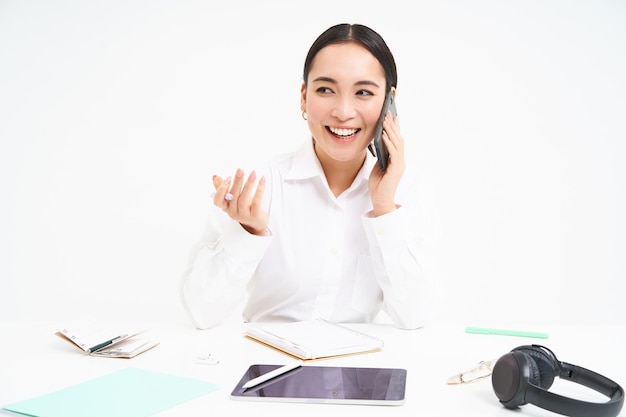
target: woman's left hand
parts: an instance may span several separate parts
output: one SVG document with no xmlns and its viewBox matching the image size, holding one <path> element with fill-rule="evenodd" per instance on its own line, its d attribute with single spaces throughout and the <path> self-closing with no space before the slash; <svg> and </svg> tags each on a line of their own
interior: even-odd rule
<svg viewBox="0 0 626 417">
<path fill-rule="evenodd" d="M 383 130 L 382 139 L 388 150 L 389 154 L 389 159 L 387 167 L 385 171 L 381 171 L 377 163 L 373 168 L 369 178 L 369 189 L 373 207 L 373 212 L 374 216 L 380 216 L 396 209 L 395 198 L 395 194 L 401 178 L 406 168 L 404 141 L 400 131 L 399 120 L 398 115 L 394 117 L 388 112 L 383 123 Z"/>
</svg>

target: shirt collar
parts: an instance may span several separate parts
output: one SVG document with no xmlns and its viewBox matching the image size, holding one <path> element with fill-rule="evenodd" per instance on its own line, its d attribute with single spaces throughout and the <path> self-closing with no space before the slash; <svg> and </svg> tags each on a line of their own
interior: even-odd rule
<svg viewBox="0 0 626 417">
<path fill-rule="evenodd" d="M 323 170 L 314 150 L 313 139 L 303 141 L 305 142 L 296 150 L 293 163 L 286 177 L 289 180 L 297 180 L 324 176 Z M 362 181 L 367 182 L 373 167 L 377 159 L 367 152 L 365 163 L 361 168 L 358 173 L 353 184 L 355 185 Z"/>
<path fill-rule="evenodd" d="M 313 143 L 313 139 L 308 139 L 296 150 L 292 164 L 286 177 L 289 180 L 294 180 L 305 179 L 319 176 L 323 176 L 323 170 L 319 161 L 314 151 Z"/>
</svg>

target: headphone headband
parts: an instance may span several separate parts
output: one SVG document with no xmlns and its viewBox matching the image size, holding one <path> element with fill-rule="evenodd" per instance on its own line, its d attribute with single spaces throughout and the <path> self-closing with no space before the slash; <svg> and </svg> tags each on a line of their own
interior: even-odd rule
<svg viewBox="0 0 626 417">
<path fill-rule="evenodd" d="M 502 357 L 497 361 L 493 369 L 492 380 L 493 389 L 503 405 L 508 408 L 514 408 L 529 403 L 553 412 L 573 417 L 586 417 L 592 415 L 596 417 L 614 417 L 618 415 L 622 408 L 624 401 L 624 389 L 614 381 L 595 372 L 582 367 L 557 360 L 555 355 L 547 348 L 539 345 L 530 346 L 520 346 Z M 555 376 L 583 385 L 609 397 L 609 401 L 601 403 L 589 402 L 567 397 L 548 391 Z"/>
</svg>

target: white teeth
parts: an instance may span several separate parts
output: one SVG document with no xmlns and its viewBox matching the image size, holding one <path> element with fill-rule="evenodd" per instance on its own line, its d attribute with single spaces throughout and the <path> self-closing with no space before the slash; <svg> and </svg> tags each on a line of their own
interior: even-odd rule
<svg viewBox="0 0 626 417">
<path fill-rule="evenodd" d="M 334 134 L 338 136 L 343 136 L 345 137 L 350 136 L 356 133 L 358 129 L 341 129 L 330 127 L 329 126 L 329 130 Z"/>
</svg>

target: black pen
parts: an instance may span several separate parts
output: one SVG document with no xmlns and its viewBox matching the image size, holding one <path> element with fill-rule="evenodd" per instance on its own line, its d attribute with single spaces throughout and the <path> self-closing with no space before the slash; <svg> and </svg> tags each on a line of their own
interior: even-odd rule
<svg viewBox="0 0 626 417">
<path fill-rule="evenodd" d="M 106 347 L 123 338 L 127 337 L 127 335 L 125 334 L 113 338 L 111 339 L 101 343 L 89 349 L 87 353 L 92 353 L 102 349 Z"/>
</svg>

